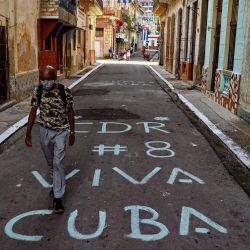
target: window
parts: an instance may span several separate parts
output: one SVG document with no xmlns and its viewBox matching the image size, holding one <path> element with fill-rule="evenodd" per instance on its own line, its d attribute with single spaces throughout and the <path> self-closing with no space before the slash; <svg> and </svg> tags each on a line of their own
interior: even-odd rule
<svg viewBox="0 0 250 250">
<path fill-rule="evenodd" d="M 96 28 L 96 37 L 103 37 L 104 35 L 104 28 Z"/>
</svg>

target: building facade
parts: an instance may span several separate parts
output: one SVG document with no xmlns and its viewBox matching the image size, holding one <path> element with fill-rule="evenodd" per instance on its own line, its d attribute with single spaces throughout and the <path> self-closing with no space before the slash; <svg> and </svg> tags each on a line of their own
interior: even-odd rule
<svg viewBox="0 0 250 250">
<path fill-rule="evenodd" d="M 206 18 L 207 12 L 206 1 L 196 0 L 185 1 L 181 0 L 174 1 L 166 0 L 158 0 L 154 7 L 154 13 L 160 17 L 161 29 L 161 63 L 166 69 L 180 78 L 187 80 L 201 81 L 202 75 L 202 68 L 204 61 L 206 27 Z"/>
<path fill-rule="evenodd" d="M 139 3 L 143 11 L 143 14 L 141 23 L 142 29 L 142 33 L 141 35 L 143 39 L 143 45 L 151 47 L 155 45 L 150 43 L 148 37 L 149 35 L 154 36 L 158 36 L 160 33 L 158 22 L 159 18 L 158 16 L 154 15 L 153 9 L 154 5 L 154 1 L 152 0 L 139 0 Z"/>
<path fill-rule="evenodd" d="M 97 16 L 96 35 L 95 47 L 96 49 L 96 57 L 99 58 L 108 58 L 109 56 L 109 51 L 110 47 L 112 48 L 113 52 L 117 52 L 116 33 L 116 29 L 117 21 L 121 19 L 121 12 L 116 0 L 104 0 L 103 3 L 103 15 L 98 17 Z"/>
<path fill-rule="evenodd" d="M 249 61 L 250 55 L 250 5 L 249 1 L 246 1 L 245 12 L 245 18 L 246 24 L 245 28 L 244 45 L 243 53 L 242 66 L 242 72 L 241 70 L 242 75 L 240 84 L 239 99 L 239 103 L 237 111 L 237 113 L 240 117 L 244 119 L 250 123 L 250 59 Z"/>
<path fill-rule="evenodd" d="M 238 109 L 238 105 L 240 100 L 240 92 L 245 92 L 243 86 L 241 90 L 243 67 L 242 68 L 244 46 L 247 41 L 245 41 L 246 29 L 247 5 L 248 1 L 244 0 L 218 0 L 216 1 L 209 1 L 208 10 L 206 44 L 206 48 L 204 68 L 204 75 L 202 84 L 202 88 L 205 93 L 211 94 L 215 101 L 236 114 Z"/>
<path fill-rule="evenodd" d="M 87 14 L 87 27 L 88 25 L 87 34 L 87 45 L 88 59 L 89 64 L 93 65 L 96 61 L 96 27 L 97 17 L 103 15 L 103 1 L 101 0 L 80 0 L 79 3 L 85 10 Z"/>
<path fill-rule="evenodd" d="M 102 0 L 41 0 L 31 1 L 17 0 L 0 0 L 0 99 L 0 103 L 15 99 L 19 101 L 30 95 L 33 90 L 34 86 L 38 84 L 39 78 L 39 69 L 46 65 L 51 65 L 56 69 L 59 80 L 69 76 L 82 69 L 86 66 L 95 63 L 95 39 L 96 15 L 102 15 Z"/>
<path fill-rule="evenodd" d="M 34 24 L 34 18 L 36 21 L 39 16 L 39 1 L 32 1 L 32 2 L 27 9 L 27 1 L 23 0 L 18 1 L 10 0 L 8 1 L 4 0 L 0 0 L 0 84 L 0 103 L 12 99 L 21 100 L 28 96 L 33 89 L 33 87 L 37 84 L 39 75 L 38 70 L 38 51 L 37 28 Z"/>
<path fill-rule="evenodd" d="M 240 116 L 249 121 L 249 115 L 250 111 L 249 102 L 249 61 L 248 57 L 249 53 L 249 1 L 243 0 L 180 0 L 173 1 L 169 0 L 157 0 L 154 7 L 154 13 L 160 17 L 162 31 L 161 29 L 161 62 L 167 70 L 183 80 L 193 80 L 196 85 L 200 85 L 202 91 L 231 112 Z"/>
<path fill-rule="evenodd" d="M 134 51 L 138 48 L 139 26 L 137 19 L 140 12 L 139 7 L 137 1 L 126 1 L 108 0 L 104 0 L 103 3 L 104 8 L 103 11 L 103 15 L 97 18 L 96 35 L 96 49 L 97 57 L 102 58 L 109 58 L 109 48 L 112 47 L 113 52 L 117 55 L 121 55 L 125 50 L 130 49 Z"/>
<path fill-rule="evenodd" d="M 67 77 L 70 71 L 71 67 L 71 41 L 72 31 L 77 28 L 77 22 L 76 9 L 77 11 L 76 1 L 62 0 L 41 0 L 40 17 L 38 20 L 38 36 L 39 58 L 39 69 L 47 65 L 51 65 L 57 70 L 57 74 L 59 78 Z"/>
</svg>

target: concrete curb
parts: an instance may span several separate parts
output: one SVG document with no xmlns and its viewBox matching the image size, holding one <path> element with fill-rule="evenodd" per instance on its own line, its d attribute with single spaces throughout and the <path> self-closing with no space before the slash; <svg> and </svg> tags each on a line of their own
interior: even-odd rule
<svg viewBox="0 0 250 250">
<path fill-rule="evenodd" d="M 0 106 L 0 112 L 1 112 L 17 104 L 17 101 L 15 100 L 11 100 L 13 101 L 10 101 Z"/>
<path fill-rule="evenodd" d="M 152 66 L 148 65 L 149 68 L 167 85 L 169 89 L 186 108 L 194 114 L 199 120 L 203 122 L 206 126 L 216 137 L 220 139 L 227 148 L 240 160 L 240 162 L 250 170 L 250 154 L 243 149 L 229 137 L 226 135 L 213 123 L 201 112 L 190 102 L 182 95 L 177 92 L 174 88 L 172 84 L 163 77 L 162 77 L 160 73 L 155 70 Z"/>
<path fill-rule="evenodd" d="M 4 151 L 2 149 L 2 148 L 6 148 L 6 145 L 4 145 L 9 138 L 21 129 L 27 124 L 28 120 L 28 116 L 26 116 L 20 120 L 6 130 L 2 133 L 0 135 L 0 152 Z M 74 88 L 75 86 L 85 79 L 91 74 L 98 69 L 103 66 L 103 64 L 99 64 L 80 78 L 70 85 L 69 88 L 70 89 Z"/>
</svg>

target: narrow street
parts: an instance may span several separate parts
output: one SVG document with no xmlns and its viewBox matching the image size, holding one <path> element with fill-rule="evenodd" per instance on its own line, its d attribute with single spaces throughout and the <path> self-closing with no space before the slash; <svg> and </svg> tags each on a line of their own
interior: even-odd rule
<svg viewBox="0 0 250 250">
<path fill-rule="evenodd" d="M 47 166 L 39 144 L 38 125 L 32 130 L 33 148 L 25 148 L 24 137 L 0 155 L 1 168 L 0 183 L 0 245 L 2 249 L 116 249 L 120 250 L 135 249 L 179 250 L 198 249 L 227 249 L 248 250 L 250 245 L 250 201 L 248 196 L 223 166 L 223 164 L 208 142 L 170 98 L 171 97 L 158 86 L 160 81 L 146 65 L 133 65 L 128 63 L 123 65 L 104 65 L 79 84 L 73 89 L 76 124 L 76 144 L 67 150 L 65 174 L 67 181 L 66 194 L 64 198 L 65 211 L 63 215 L 53 214 L 52 200 L 49 196 L 50 186 Z"/>
</svg>

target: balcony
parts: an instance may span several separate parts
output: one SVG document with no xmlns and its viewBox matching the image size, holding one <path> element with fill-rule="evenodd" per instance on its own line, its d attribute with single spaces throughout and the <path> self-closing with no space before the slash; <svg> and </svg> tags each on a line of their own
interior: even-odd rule
<svg viewBox="0 0 250 250">
<path fill-rule="evenodd" d="M 73 14 L 75 14 L 76 10 L 76 0 L 60 0 L 59 3 L 59 7 L 60 7 L 69 12 Z"/>
<path fill-rule="evenodd" d="M 88 8 L 90 14 L 97 15 L 102 15 L 103 13 L 103 1 L 101 0 L 79 0 L 79 8 L 81 9 Z"/>
<path fill-rule="evenodd" d="M 159 17 L 161 16 L 166 12 L 168 4 L 172 1 L 166 0 L 156 0 L 154 4 L 153 11 L 154 15 L 158 16 Z"/>
<path fill-rule="evenodd" d="M 103 10 L 103 15 L 115 16 L 116 12 L 114 8 L 106 7 L 104 7 Z"/>
<path fill-rule="evenodd" d="M 61 0 L 57 1 L 53 0 L 41 0 L 40 16 L 42 20 L 44 18 L 48 19 L 50 17 L 53 19 L 57 18 L 57 19 L 74 26 L 76 25 L 76 0 Z"/>
</svg>

